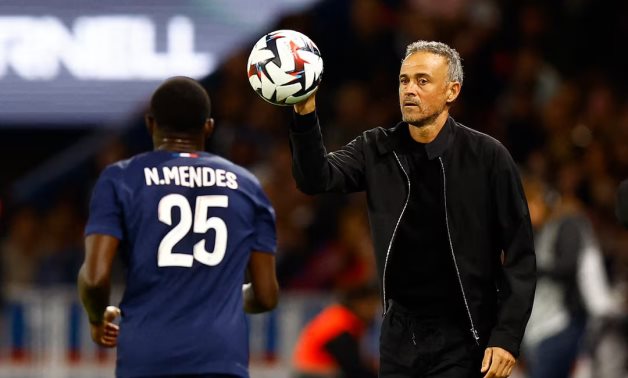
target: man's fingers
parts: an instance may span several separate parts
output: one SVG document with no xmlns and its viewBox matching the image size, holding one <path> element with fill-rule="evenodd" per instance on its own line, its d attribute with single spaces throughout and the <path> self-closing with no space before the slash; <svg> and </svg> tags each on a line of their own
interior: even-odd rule
<svg viewBox="0 0 628 378">
<path fill-rule="evenodd" d="M 487 348 L 485 351 L 481 369 L 481 373 L 487 372 L 491 364 L 493 350 L 491 348 Z"/>
<path fill-rule="evenodd" d="M 120 309 L 114 306 L 109 306 L 104 310 L 103 321 L 101 324 L 92 324 L 92 337 L 95 342 L 101 346 L 105 347 L 112 348 L 117 346 L 117 340 L 119 333 L 119 326 L 112 322 L 121 315 Z"/>
<path fill-rule="evenodd" d="M 510 376 L 515 365 L 515 362 L 509 359 L 504 359 L 504 362 L 501 374 L 504 377 L 508 377 Z"/>
<path fill-rule="evenodd" d="M 504 376 L 509 377 L 511 375 L 514 367 L 514 364 L 513 364 L 509 367 L 508 368 L 506 372 L 506 375 Z"/>
<path fill-rule="evenodd" d="M 115 343 L 117 341 L 117 337 L 113 336 L 103 336 L 101 339 L 103 342 L 108 344 Z"/>
<path fill-rule="evenodd" d="M 119 327 L 116 325 L 112 323 L 105 323 L 104 327 L 102 328 L 101 332 L 103 336 L 116 337 L 119 335 Z"/>
<path fill-rule="evenodd" d="M 113 322 L 117 317 L 121 315 L 121 312 L 119 308 L 115 306 L 107 306 L 104 313 L 104 320 L 107 322 Z"/>
<path fill-rule="evenodd" d="M 493 361 L 496 355 L 499 362 L 497 373 L 497 377 L 508 377 L 511 373 L 516 361 L 512 355 L 508 352 L 502 349 L 497 349 L 494 356 Z"/>
<path fill-rule="evenodd" d="M 100 340 L 101 340 L 103 346 L 112 347 L 116 346 L 117 344 L 118 333 L 115 331 L 105 331 Z"/>
<path fill-rule="evenodd" d="M 487 373 L 486 377 L 489 378 L 495 377 L 496 378 L 501 378 L 508 377 L 512 371 L 514 364 L 510 359 L 504 356 L 497 352 L 494 352 L 493 355 L 489 372 Z"/>
<path fill-rule="evenodd" d="M 103 339 L 99 344 L 104 347 L 112 348 L 117 346 L 117 341 L 115 340 L 107 340 Z"/>
<path fill-rule="evenodd" d="M 485 378 L 502 378 L 510 376 L 514 367 L 516 360 L 512 354 L 506 350 L 498 347 L 490 347 L 485 350 L 485 352 L 481 370 L 482 373 L 486 372 Z"/>
<path fill-rule="evenodd" d="M 495 360 L 493 360 L 487 373 L 484 377 L 485 378 L 495 378 L 499 376 L 497 374 L 498 366 Z"/>
<path fill-rule="evenodd" d="M 500 359 L 496 365 L 495 372 L 495 377 L 501 378 L 506 377 L 507 365 L 508 364 L 506 360 Z"/>
<path fill-rule="evenodd" d="M 104 347 L 115 347 L 117 344 L 117 335 L 112 335 L 104 334 L 97 340 L 96 340 L 98 344 Z"/>
</svg>

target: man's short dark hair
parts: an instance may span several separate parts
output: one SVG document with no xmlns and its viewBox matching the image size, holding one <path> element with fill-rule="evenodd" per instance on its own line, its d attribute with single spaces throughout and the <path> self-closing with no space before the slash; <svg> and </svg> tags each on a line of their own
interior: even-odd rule
<svg viewBox="0 0 628 378">
<path fill-rule="evenodd" d="M 190 132 L 201 131 L 206 121 L 210 116 L 211 106 L 209 96 L 203 87 L 196 81 L 187 77 L 180 76 L 168 79 L 162 84 L 157 89 L 153 94 L 150 103 L 150 113 L 154 118 L 159 128 L 165 130 L 183 132 Z"/>
</svg>

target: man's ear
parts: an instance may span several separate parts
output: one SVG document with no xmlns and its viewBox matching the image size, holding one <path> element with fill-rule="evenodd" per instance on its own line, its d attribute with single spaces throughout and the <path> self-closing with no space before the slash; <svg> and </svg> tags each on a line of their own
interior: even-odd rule
<svg viewBox="0 0 628 378">
<path fill-rule="evenodd" d="M 214 119 L 212 118 L 207 118 L 203 129 L 204 134 L 205 138 L 207 138 L 211 136 L 214 130 Z"/>
<path fill-rule="evenodd" d="M 447 93 L 447 97 L 446 101 L 449 105 L 450 104 L 455 101 L 459 94 L 461 89 L 461 84 L 458 82 L 454 81 L 449 83 Z"/>
<path fill-rule="evenodd" d="M 145 124 L 147 128 L 149 135 L 152 137 L 155 130 L 155 120 L 153 116 L 149 113 L 146 113 L 144 118 L 145 120 Z"/>
</svg>

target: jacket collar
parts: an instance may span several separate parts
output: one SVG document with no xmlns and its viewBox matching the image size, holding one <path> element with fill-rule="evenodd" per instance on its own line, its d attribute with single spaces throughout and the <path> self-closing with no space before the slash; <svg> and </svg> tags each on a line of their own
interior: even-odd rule
<svg viewBox="0 0 628 378">
<path fill-rule="evenodd" d="M 381 155 L 399 149 L 404 138 L 408 138 L 407 128 L 410 126 L 405 122 L 400 122 L 392 128 L 384 130 L 384 132 L 376 140 L 378 150 Z M 437 136 L 433 141 L 425 145 L 426 152 L 429 159 L 432 160 L 443 155 L 453 141 L 453 135 L 455 124 L 454 120 L 450 115 Z"/>
</svg>

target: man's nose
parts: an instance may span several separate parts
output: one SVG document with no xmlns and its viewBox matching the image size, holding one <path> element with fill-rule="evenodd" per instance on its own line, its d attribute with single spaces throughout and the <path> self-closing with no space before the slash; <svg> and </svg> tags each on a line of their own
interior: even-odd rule
<svg viewBox="0 0 628 378">
<path fill-rule="evenodd" d="M 416 95 L 418 86 L 415 83 L 411 82 L 410 81 L 403 89 L 403 93 L 409 95 Z"/>
</svg>

